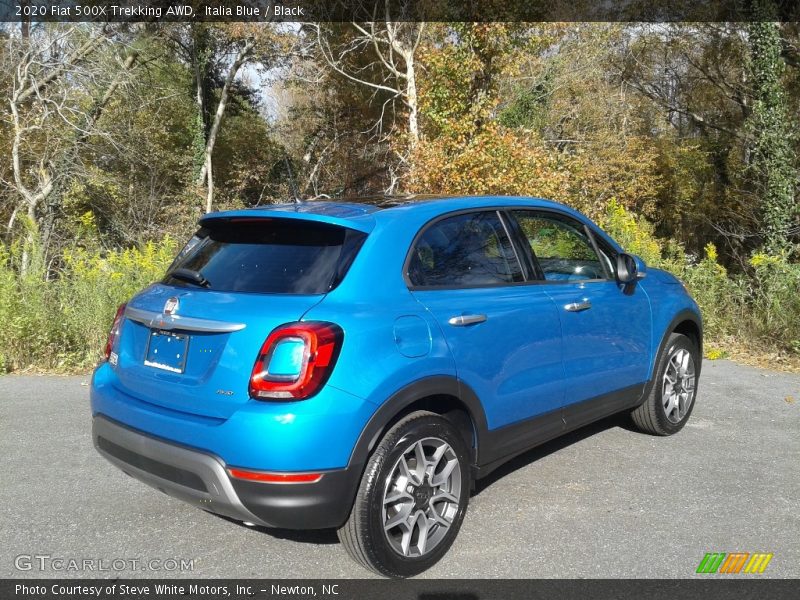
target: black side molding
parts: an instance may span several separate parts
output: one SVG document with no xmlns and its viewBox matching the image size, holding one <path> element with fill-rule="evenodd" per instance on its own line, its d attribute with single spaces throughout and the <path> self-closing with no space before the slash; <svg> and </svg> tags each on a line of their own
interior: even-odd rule
<svg viewBox="0 0 800 600">
<path fill-rule="evenodd" d="M 453 377 L 440 376 L 422 379 L 398 391 L 377 410 L 360 435 L 350 459 L 350 469 L 364 467 L 370 454 L 388 425 L 414 403 L 423 399 L 438 396 L 446 396 L 457 399 L 461 408 L 467 411 L 472 421 L 475 447 L 472 459 L 473 475 L 476 479 L 484 476 L 505 462 L 530 449 L 589 423 L 623 410 L 633 408 L 641 401 L 645 382 L 500 428 L 489 431 L 483 407 L 474 391 L 467 385 Z"/>
<path fill-rule="evenodd" d="M 603 418 L 636 407 L 640 402 L 646 384 L 642 383 L 570 405 L 563 408 L 500 428 L 488 432 L 484 448 L 480 455 L 483 461 L 474 467 L 473 474 L 475 480 L 484 477 L 509 460 L 535 447 Z"/>
</svg>

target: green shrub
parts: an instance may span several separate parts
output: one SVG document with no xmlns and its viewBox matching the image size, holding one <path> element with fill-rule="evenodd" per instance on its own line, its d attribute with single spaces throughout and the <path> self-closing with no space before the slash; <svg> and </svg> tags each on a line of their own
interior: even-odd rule
<svg viewBox="0 0 800 600">
<path fill-rule="evenodd" d="M 33 357 L 51 355 L 59 344 L 55 329 L 60 325 L 47 317 L 52 298 L 47 292 L 48 288 L 41 276 L 43 269 L 39 254 L 34 252 L 28 273 L 23 276 L 18 274 L 22 255 L 22 246 L 16 243 L 9 246 L 0 244 L 0 322 L 0 364 L 3 370 L 11 370 L 31 365 Z"/>
<path fill-rule="evenodd" d="M 800 264 L 790 262 L 785 255 L 779 256 L 757 253 L 750 260 L 751 272 L 732 275 L 719 263 L 716 247 L 710 243 L 706 245 L 703 258 L 699 260 L 686 254 L 682 247 L 674 242 L 655 238 L 653 225 L 642 217 L 633 214 L 613 199 L 599 219 L 601 226 L 629 252 L 641 256 L 648 265 L 669 270 L 683 281 L 700 307 L 704 322 L 704 332 L 710 354 L 718 357 L 727 355 L 726 345 L 734 338 L 744 348 L 756 346 L 789 352 L 800 355 Z"/>
<path fill-rule="evenodd" d="M 682 279 L 701 310 L 703 316 L 704 336 L 712 341 L 720 340 L 723 336 L 734 335 L 740 322 L 738 317 L 742 308 L 743 291 L 739 282 L 730 278 L 725 268 L 719 264 L 716 247 L 711 243 L 706 245 L 704 258 L 695 264 L 687 257 L 682 268 L 678 268 L 676 274 Z"/>
<path fill-rule="evenodd" d="M 749 261 L 753 269 L 753 276 L 747 281 L 748 303 L 750 309 L 747 320 L 751 333 L 762 340 L 776 342 L 786 350 L 800 354 L 800 264 L 789 262 L 785 255 L 775 256 L 756 252 Z"/>
<path fill-rule="evenodd" d="M 598 224 L 628 252 L 640 256 L 647 264 L 658 267 L 662 265 L 664 252 L 661 242 L 654 236 L 654 227 L 645 219 L 630 212 L 616 200 L 612 198 L 607 205 L 604 213 L 599 220 Z"/>
<path fill-rule="evenodd" d="M 101 253 L 84 249 L 75 249 L 64 253 L 62 259 L 63 267 L 48 281 L 41 266 L 34 265 L 25 276 L 20 276 L 18 267 L 21 251 L 18 245 L 8 246 L 0 245 L 0 339 L 0 369 L 8 371 L 32 367 L 46 369 L 68 371 L 90 367 L 100 358 L 111 321 L 118 305 L 152 282 L 160 278 L 174 255 L 175 243 L 168 237 L 157 243 L 148 243 L 142 247 Z"/>
<path fill-rule="evenodd" d="M 59 371 L 71 371 L 89 368 L 100 358 L 110 324 L 117 306 L 161 276 L 174 255 L 176 244 L 168 237 L 156 243 L 149 243 L 141 247 L 107 252 L 77 247 L 63 253 L 59 271 L 46 280 L 41 254 L 34 249 L 31 267 L 25 276 L 20 275 L 21 249 L 20 244 L 0 245 L 0 372 L 31 368 Z M 751 272 L 733 276 L 719 263 L 715 246 L 709 243 L 701 260 L 691 258 L 676 244 L 656 238 L 651 224 L 612 201 L 598 221 L 627 251 L 641 256 L 649 265 L 669 270 L 682 280 L 700 306 L 704 321 L 706 344 L 709 356 L 725 356 L 733 339 L 740 348 L 774 349 L 800 355 L 800 264 L 790 262 L 786 256 L 754 254 L 750 261 Z"/>
</svg>

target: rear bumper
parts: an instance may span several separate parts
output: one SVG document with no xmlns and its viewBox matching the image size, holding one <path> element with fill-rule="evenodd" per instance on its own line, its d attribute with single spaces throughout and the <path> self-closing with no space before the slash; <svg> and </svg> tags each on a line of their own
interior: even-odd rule
<svg viewBox="0 0 800 600">
<path fill-rule="evenodd" d="M 360 470 L 352 467 L 324 472 L 322 479 L 315 483 L 264 483 L 238 480 L 229 477 L 224 462 L 214 455 L 161 440 L 97 415 L 93 420 L 93 443 L 98 452 L 113 464 L 131 476 L 169 495 L 214 513 L 268 527 L 292 529 L 316 529 L 338 527 L 345 522 L 350 511 L 360 476 Z"/>
</svg>

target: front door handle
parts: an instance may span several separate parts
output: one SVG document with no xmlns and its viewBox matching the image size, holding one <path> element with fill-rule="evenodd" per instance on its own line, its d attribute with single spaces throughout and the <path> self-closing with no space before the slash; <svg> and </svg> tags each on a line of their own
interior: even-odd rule
<svg viewBox="0 0 800 600">
<path fill-rule="evenodd" d="M 585 301 L 570 303 L 565 305 L 564 307 L 566 311 L 573 312 L 578 312 L 590 309 L 592 306 L 590 300 L 583 300 Z"/>
<path fill-rule="evenodd" d="M 451 317 L 448 321 L 449 324 L 453 326 L 466 326 L 483 322 L 487 321 L 487 316 L 484 314 L 473 314 L 471 315 L 463 315 Z"/>
</svg>

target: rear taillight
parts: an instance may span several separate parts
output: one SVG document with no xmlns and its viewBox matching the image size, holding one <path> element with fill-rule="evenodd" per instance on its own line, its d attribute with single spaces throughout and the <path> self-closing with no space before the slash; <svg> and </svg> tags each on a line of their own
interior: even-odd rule
<svg viewBox="0 0 800 600">
<path fill-rule="evenodd" d="M 331 323 L 323 322 L 297 322 L 283 325 L 275 329 L 266 339 L 255 362 L 250 380 L 249 391 L 251 397 L 257 399 L 284 400 L 297 400 L 311 397 L 322 387 L 332 371 L 341 348 L 343 333 L 339 327 Z"/>
<path fill-rule="evenodd" d="M 121 324 L 126 306 L 123 302 L 118 308 L 113 321 L 108 337 L 104 353 L 106 361 L 110 359 L 113 348 L 118 337 Z"/>
</svg>

